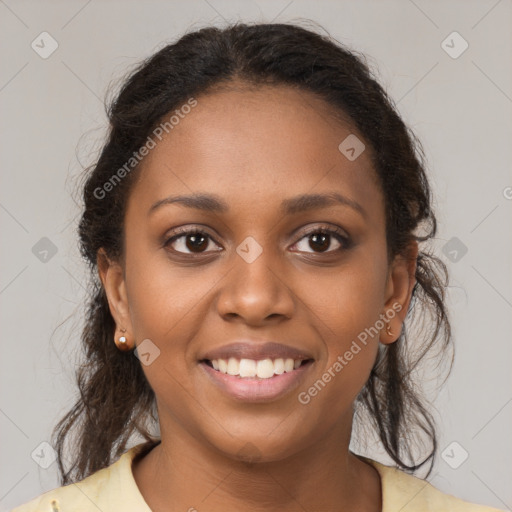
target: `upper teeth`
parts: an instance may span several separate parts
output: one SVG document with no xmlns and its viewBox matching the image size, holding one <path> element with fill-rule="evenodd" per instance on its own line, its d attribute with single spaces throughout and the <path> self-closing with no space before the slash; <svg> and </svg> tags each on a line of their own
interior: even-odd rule
<svg viewBox="0 0 512 512">
<path fill-rule="evenodd" d="M 284 359 L 280 358 L 274 360 L 270 359 L 259 360 L 245 359 L 237 359 L 232 356 L 229 360 L 221 359 L 216 359 L 211 361 L 213 368 L 225 374 L 243 377 L 257 377 L 263 379 L 271 378 L 275 375 L 279 375 L 285 372 L 290 372 L 297 368 L 302 364 L 302 359 L 295 360 L 291 358 Z"/>
</svg>

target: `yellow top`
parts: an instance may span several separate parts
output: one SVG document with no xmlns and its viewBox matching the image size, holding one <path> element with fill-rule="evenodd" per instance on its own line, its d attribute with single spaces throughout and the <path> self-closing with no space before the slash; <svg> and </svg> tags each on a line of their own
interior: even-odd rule
<svg viewBox="0 0 512 512">
<path fill-rule="evenodd" d="M 10 512 L 84 512 L 101 510 L 107 512 L 152 512 L 141 494 L 134 479 L 131 467 L 132 460 L 140 451 L 145 449 L 146 442 L 132 448 L 120 457 L 118 461 L 108 467 L 98 471 L 77 483 L 63 486 L 47 492 L 29 502 L 14 509 Z M 360 457 L 376 468 L 381 478 L 383 508 L 382 512 L 498 512 L 495 508 L 472 504 L 440 491 L 427 482 L 395 468 L 384 465 L 364 457 Z"/>
</svg>

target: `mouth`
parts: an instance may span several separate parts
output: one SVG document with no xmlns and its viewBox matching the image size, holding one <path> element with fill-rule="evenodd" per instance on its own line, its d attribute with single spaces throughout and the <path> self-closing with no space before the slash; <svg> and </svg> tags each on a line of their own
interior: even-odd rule
<svg viewBox="0 0 512 512">
<path fill-rule="evenodd" d="M 309 354 L 296 348 L 276 343 L 261 343 L 253 341 L 249 342 L 238 342 L 213 350 L 203 355 L 198 361 L 199 366 L 207 377 L 209 382 L 214 384 L 223 394 L 238 401 L 251 402 L 271 402 L 289 394 L 299 386 L 307 373 L 313 366 L 315 359 Z"/>
<path fill-rule="evenodd" d="M 245 358 L 239 359 L 231 356 L 228 360 L 222 358 L 210 360 L 206 359 L 199 361 L 203 364 L 222 374 L 228 375 L 242 379 L 260 379 L 258 380 L 271 379 L 285 373 L 289 373 L 313 362 L 313 359 L 307 359 L 279 358 L 273 359 L 269 358 L 258 360 Z"/>
</svg>

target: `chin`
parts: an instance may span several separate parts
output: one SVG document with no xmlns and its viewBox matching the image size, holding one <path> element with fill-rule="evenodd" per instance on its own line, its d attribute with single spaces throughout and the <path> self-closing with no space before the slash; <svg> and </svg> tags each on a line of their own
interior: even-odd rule
<svg viewBox="0 0 512 512">
<path fill-rule="evenodd" d="M 268 463 L 282 461 L 297 454 L 303 450 L 308 440 L 311 441 L 311 435 L 307 435 L 302 427 L 299 432 L 291 432 L 290 429 L 277 429 L 275 424 L 270 428 L 255 432 L 253 424 L 252 429 L 244 432 L 240 431 L 231 437 L 224 432 L 221 438 L 209 439 L 210 444 L 214 446 L 224 457 L 246 463 Z M 295 422 L 295 426 L 302 423 Z"/>
</svg>

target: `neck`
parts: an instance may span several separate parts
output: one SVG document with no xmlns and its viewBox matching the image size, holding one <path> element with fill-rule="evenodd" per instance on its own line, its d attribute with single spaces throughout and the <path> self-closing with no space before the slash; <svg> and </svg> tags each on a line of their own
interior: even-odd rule
<svg viewBox="0 0 512 512">
<path fill-rule="evenodd" d="M 145 500 L 154 512 L 174 510 L 207 510 L 211 512 L 234 510 L 241 512 L 256 512 L 270 509 L 278 509 L 283 512 L 302 510 L 353 510 L 378 512 L 382 508 L 380 478 L 376 470 L 349 451 L 350 428 L 341 433 L 339 428 L 323 436 L 321 440 L 299 452 L 277 461 L 245 462 L 235 460 L 200 442 L 188 433 L 178 428 L 170 432 L 162 432 L 162 442 L 133 464 L 133 473 L 138 486 Z"/>
</svg>

